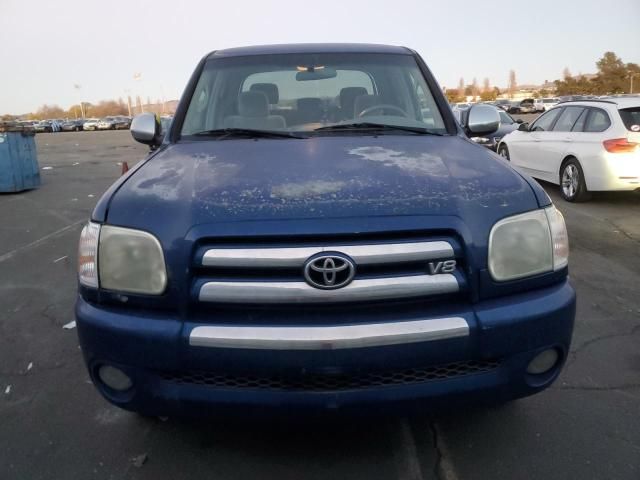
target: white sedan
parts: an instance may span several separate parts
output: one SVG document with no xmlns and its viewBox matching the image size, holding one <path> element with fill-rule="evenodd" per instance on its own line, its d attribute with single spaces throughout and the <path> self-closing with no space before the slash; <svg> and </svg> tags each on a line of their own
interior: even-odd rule
<svg viewBox="0 0 640 480">
<path fill-rule="evenodd" d="M 524 124 L 517 130 L 504 136 L 498 147 L 498 153 L 524 172 L 536 178 L 561 185 L 561 194 L 568 202 L 588 200 L 591 191 L 607 191 L 640 190 L 640 97 L 624 97 L 605 100 L 593 100 L 562 103 L 544 113 L 531 125 Z"/>
</svg>

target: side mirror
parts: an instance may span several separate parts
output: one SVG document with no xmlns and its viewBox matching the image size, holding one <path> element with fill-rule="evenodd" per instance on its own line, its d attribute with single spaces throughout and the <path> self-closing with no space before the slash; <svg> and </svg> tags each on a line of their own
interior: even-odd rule
<svg viewBox="0 0 640 480">
<path fill-rule="evenodd" d="M 136 116 L 131 123 L 130 130 L 133 138 L 138 142 L 149 145 L 153 148 L 158 146 L 161 142 L 160 130 L 161 130 L 159 122 L 156 120 L 156 116 L 152 113 L 143 113 Z"/>
<path fill-rule="evenodd" d="M 518 129 L 518 131 L 522 131 L 527 132 L 529 131 L 529 124 L 526 122 L 518 122 L 520 123 Z"/>
<path fill-rule="evenodd" d="M 498 112 L 495 107 L 487 105 L 480 104 L 474 105 L 469 109 L 466 124 L 467 129 L 472 133 L 477 134 L 487 134 L 496 131 L 500 125 L 500 117 Z"/>
</svg>

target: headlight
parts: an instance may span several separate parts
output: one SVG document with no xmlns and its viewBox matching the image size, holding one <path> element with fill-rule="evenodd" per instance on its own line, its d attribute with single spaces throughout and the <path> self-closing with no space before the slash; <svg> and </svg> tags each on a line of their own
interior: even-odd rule
<svg viewBox="0 0 640 480">
<path fill-rule="evenodd" d="M 506 218 L 496 223 L 490 232 L 488 263 L 492 278 L 497 281 L 507 281 L 561 269 L 568 264 L 568 238 L 563 217 L 554 205 L 543 210 L 538 210 Z"/>
<path fill-rule="evenodd" d="M 82 231 L 80 243 L 80 260 L 79 265 L 80 283 L 86 286 L 97 287 L 124 292 L 157 295 L 164 292 L 167 281 L 166 270 L 162 248 L 158 240 L 149 233 L 137 230 L 119 227 L 89 223 Z"/>
</svg>

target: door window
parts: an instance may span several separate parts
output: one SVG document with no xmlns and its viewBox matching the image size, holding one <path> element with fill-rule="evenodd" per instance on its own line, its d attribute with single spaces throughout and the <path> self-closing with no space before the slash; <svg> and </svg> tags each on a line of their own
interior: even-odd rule
<svg viewBox="0 0 640 480">
<path fill-rule="evenodd" d="M 574 106 L 565 107 L 562 113 L 553 128 L 553 132 L 570 132 L 578 119 L 583 112 L 585 108 Z"/>
<path fill-rule="evenodd" d="M 578 118 L 573 127 L 571 131 L 574 132 L 583 132 L 586 119 L 589 113 L 589 109 L 584 109 Z"/>
<path fill-rule="evenodd" d="M 563 108 L 556 108 L 548 111 L 537 119 L 532 126 L 531 131 L 549 131 L 553 125 L 554 122 Z"/>
</svg>

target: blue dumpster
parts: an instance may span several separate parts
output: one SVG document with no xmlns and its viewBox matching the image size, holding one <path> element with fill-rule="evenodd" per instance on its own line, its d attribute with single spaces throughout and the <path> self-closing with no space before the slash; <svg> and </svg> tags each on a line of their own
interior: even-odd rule
<svg viewBox="0 0 640 480">
<path fill-rule="evenodd" d="M 41 183 L 35 141 L 35 133 L 32 128 L 26 127 L 20 125 L 0 122 L 0 192 L 17 192 L 38 187 Z"/>
</svg>

